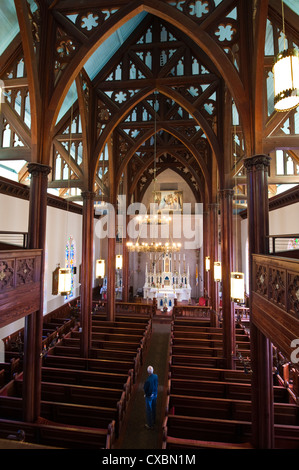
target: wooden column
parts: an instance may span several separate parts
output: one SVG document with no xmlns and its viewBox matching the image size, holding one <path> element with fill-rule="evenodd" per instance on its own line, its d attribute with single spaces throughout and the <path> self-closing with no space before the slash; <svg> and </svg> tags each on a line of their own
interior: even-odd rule
<svg viewBox="0 0 299 470">
<path fill-rule="evenodd" d="M 214 261 L 218 261 L 218 205 L 215 203 L 209 205 L 209 225 L 210 229 L 209 238 L 209 243 L 210 263 L 211 265 L 209 275 L 209 287 L 211 307 L 211 326 L 217 327 L 218 323 L 218 316 L 217 318 L 219 308 L 218 289 L 218 284 L 214 280 Z"/>
<path fill-rule="evenodd" d="M 220 191 L 221 215 L 221 252 L 222 274 L 222 307 L 223 329 L 223 346 L 226 369 L 235 369 L 235 364 L 236 351 L 235 330 L 234 306 L 231 300 L 231 293 L 230 280 L 233 266 L 232 235 L 232 205 L 234 192 L 233 189 L 225 189 Z"/>
<path fill-rule="evenodd" d="M 23 386 L 23 417 L 24 421 L 31 422 L 35 421 L 40 414 L 41 388 L 41 364 L 42 342 L 43 309 L 44 293 L 44 274 L 45 254 L 46 232 L 47 198 L 48 175 L 52 169 L 48 166 L 37 163 L 28 163 L 28 170 L 31 176 L 29 206 L 28 245 L 29 249 L 39 248 L 43 250 L 41 268 L 41 278 L 40 307 L 38 311 L 25 317 L 24 336 L 24 363 Z"/>
<path fill-rule="evenodd" d="M 273 398 L 273 383 L 272 368 L 273 364 L 272 351 L 272 345 L 269 339 L 259 330 L 255 324 L 251 321 L 250 327 L 251 343 L 251 364 L 253 373 L 252 382 L 252 412 L 253 444 L 255 448 L 266 449 L 270 449 L 274 447 L 274 421 Z M 257 155 L 244 160 L 244 164 L 247 171 L 247 183 L 248 205 L 247 209 L 248 221 L 250 283 L 250 295 L 252 291 L 253 276 L 252 263 L 252 254 L 268 254 L 269 217 L 268 216 L 268 170 L 270 163 L 270 157 L 263 155 Z"/>
<path fill-rule="evenodd" d="M 107 272 L 107 321 L 114 321 L 115 317 L 115 281 L 116 259 L 115 261 L 116 253 L 116 240 L 115 236 L 116 228 L 116 216 L 115 205 L 109 204 L 111 212 L 113 208 L 113 214 L 111 213 L 109 214 L 108 221 L 109 226 L 108 233 L 108 249 Z"/>
<path fill-rule="evenodd" d="M 210 295 L 209 276 L 209 272 L 206 271 L 206 267 L 205 258 L 210 255 L 209 236 L 210 231 L 209 222 L 209 213 L 207 209 L 206 204 L 204 204 L 203 219 L 203 267 L 204 289 L 204 296 L 207 295 L 209 299 Z"/>
<path fill-rule="evenodd" d="M 81 275 L 81 290 L 80 294 L 81 300 L 81 316 L 80 321 L 82 329 L 80 345 L 81 351 L 81 356 L 88 358 L 91 344 L 91 323 L 92 301 L 93 269 L 93 251 L 94 229 L 94 201 L 95 193 L 90 191 L 85 191 L 81 193 L 83 200 L 82 232 L 82 252 Z"/>
<path fill-rule="evenodd" d="M 126 215 L 125 218 L 126 223 L 123 229 L 123 243 L 122 247 L 123 251 L 123 271 L 122 269 L 123 277 L 123 294 L 122 299 L 124 302 L 128 302 L 129 298 L 129 278 L 130 280 L 129 273 L 129 253 L 127 247 L 127 225 L 129 220 L 129 216 Z"/>
</svg>

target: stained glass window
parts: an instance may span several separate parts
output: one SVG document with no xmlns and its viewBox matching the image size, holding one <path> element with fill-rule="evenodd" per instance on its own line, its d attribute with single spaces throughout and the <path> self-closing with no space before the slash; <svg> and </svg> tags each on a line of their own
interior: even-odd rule
<svg viewBox="0 0 299 470">
<path fill-rule="evenodd" d="M 292 238 L 294 239 L 290 239 L 288 243 L 288 250 L 297 249 L 299 249 L 299 238 Z"/>
<path fill-rule="evenodd" d="M 71 291 L 69 295 L 64 298 L 68 299 L 74 296 L 74 269 L 76 262 L 76 252 L 75 241 L 72 236 L 69 236 L 68 240 L 67 241 L 65 252 L 65 267 L 70 268 L 71 270 Z"/>
</svg>

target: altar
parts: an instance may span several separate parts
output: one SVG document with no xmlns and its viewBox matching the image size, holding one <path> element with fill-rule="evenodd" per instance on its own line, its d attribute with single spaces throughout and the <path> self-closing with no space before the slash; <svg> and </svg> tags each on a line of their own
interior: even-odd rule
<svg viewBox="0 0 299 470">
<path fill-rule="evenodd" d="M 189 281 L 189 266 L 185 267 L 185 259 L 183 259 L 183 265 L 181 266 L 180 254 L 177 261 L 176 255 L 172 253 L 163 253 L 161 256 L 153 255 L 150 257 L 151 265 L 149 270 L 148 263 L 146 263 L 145 278 L 145 283 L 143 289 L 143 295 L 144 299 L 157 299 L 157 307 L 162 310 L 166 307 L 168 311 L 172 309 L 174 304 L 174 298 L 179 302 L 184 301 L 190 302 L 191 298 L 191 287 Z"/>
</svg>

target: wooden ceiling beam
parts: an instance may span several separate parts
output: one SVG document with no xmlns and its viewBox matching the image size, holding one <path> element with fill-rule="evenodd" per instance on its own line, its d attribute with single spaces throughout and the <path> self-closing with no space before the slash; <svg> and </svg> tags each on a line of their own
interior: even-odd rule
<svg viewBox="0 0 299 470">
<path fill-rule="evenodd" d="M 289 150 L 290 149 L 299 149 L 299 136 L 297 135 L 291 135 L 287 134 L 289 135 L 283 135 L 267 137 L 268 138 L 263 139 L 263 151 L 267 154 L 274 150 L 279 149 Z"/>
<path fill-rule="evenodd" d="M 31 148 L 31 134 L 28 128 L 18 114 L 5 102 L 6 103 L 2 103 L 1 109 L 3 113 L 3 114 L 7 120 L 11 125 L 15 131 L 19 136 L 23 143 L 23 144 L 29 148 Z"/>
<path fill-rule="evenodd" d="M 19 147 L 11 148 L 0 148 L 0 161 L 3 160 L 24 160 L 28 162 L 32 161 L 31 160 L 31 149 L 17 146 Z"/>
</svg>

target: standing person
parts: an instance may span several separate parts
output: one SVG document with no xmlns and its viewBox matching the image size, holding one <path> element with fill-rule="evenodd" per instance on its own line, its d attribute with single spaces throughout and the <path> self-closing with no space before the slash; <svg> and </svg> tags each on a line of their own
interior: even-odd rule
<svg viewBox="0 0 299 470">
<path fill-rule="evenodd" d="M 153 374 L 154 370 L 152 366 L 148 366 L 147 370 L 148 374 L 148 377 L 144 384 L 144 390 L 146 406 L 146 412 L 147 424 L 144 426 L 148 429 L 152 429 L 155 424 L 156 418 L 156 407 L 158 388 L 158 378 L 157 374 Z"/>
</svg>

